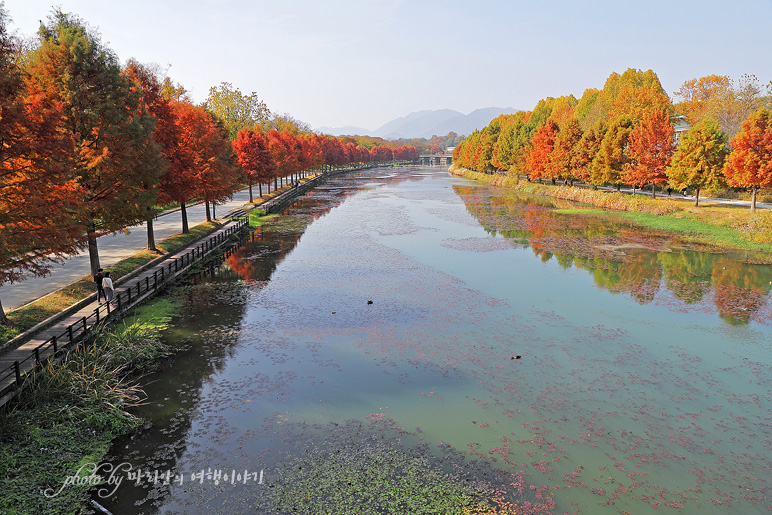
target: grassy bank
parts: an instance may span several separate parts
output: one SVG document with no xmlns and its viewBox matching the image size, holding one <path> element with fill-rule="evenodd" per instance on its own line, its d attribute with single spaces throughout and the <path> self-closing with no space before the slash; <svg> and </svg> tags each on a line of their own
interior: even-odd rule
<svg viewBox="0 0 772 515">
<path fill-rule="evenodd" d="M 148 371 L 156 360 L 169 353 L 170 349 L 159 340 L 159 332 L 167 325 L 178 304 L 167 297 L 138 308 L 131 316 L 101 334 L 92 342 L 68 354 L 63 363 L 49 366 L 34 379 L 34 383 L 23 390 L 16 402 L 0 410 L 0 492 L 0 513 L 15 514 L 67 514 L 80 513 L 85 505 L 90 485 L 63 485 L 67 477 L 76 475 L 83 466 L 81 476 L 88 475 L 89 463 L 98 464 L 106 453 L 113 439 L 136 429 L 141 422 L 124 410 L 144 399 L 144 393 L 138 383 L 136 373 Z"/>
<path fill-rule="evenodd" d="M 8 327 L 0 325 L 0 346 L 17 335 L 95 293 L 95 286 L 92 278 L 87 276 L 74 283 L 23 307 L 8 313 L 8 317 L 14 326 Z M 108 268 L 114 280 L 119 279 L 164 254 L 174 253 L 196 240 L 200 239 L 219 228 L 223 224 L 216 222 L 205 222 L 190 229 L 190 234 L 178 234 L 165 239 L 156 245 L 159 252 L 144 250 L 118 262 Z"/>
<path fill-rule="evenodd" d="M 764 210 L 751 214 L 748 208 L 727 207 L 714 204 L 707 204 L 697 207 L 687 202 L 680 202 L 664 198 L 652 198 L 619 193 L 558 185 L 554 186 L 538 183 L 533 183 L 513 177 L 481 173 L 459 168 L 451 168 L 451 173 L 490 185 L 514 189 L 522 192 L 578 202 L 589 206 L 555 211 L 566 214 L 605 215 L 613 214 L 644 228 L 673 234 L 686 241 L 724 248 L 766 252 L 772 251 L 772 212 Z"/>
</svg>

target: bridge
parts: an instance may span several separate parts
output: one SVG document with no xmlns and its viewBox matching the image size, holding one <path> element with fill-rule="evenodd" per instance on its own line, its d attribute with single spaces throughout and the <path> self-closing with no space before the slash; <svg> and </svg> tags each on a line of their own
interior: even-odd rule
<svg viewBox="0 0 772 515">
<path fill-rule="evenodd" d="M 419 161 L 421 165 L 425 165 L 429 166 L 436 165 L 450 165 L 454 162 L 452 161 L 453 155 L 450 153 L 445 153 L 443 154 L 423 154 L 419 155 Z"/>
</svg>

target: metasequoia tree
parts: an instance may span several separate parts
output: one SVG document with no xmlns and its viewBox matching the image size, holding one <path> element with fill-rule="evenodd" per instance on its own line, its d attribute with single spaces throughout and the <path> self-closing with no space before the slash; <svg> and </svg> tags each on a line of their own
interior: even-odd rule
<svg viewBox="0 0 772 515">
<path fill-rule="evenodd" d="M 576 177 L 575 172 L 580 160 L 580 150 L 578 144 L 581 139 L 583 134 L 577 118 L 571 117 L 562 125 L 560 131 L 556 137 L 553 151 L 550 156 L 550 166 L 553 176 L 565 180 L 572 180 Z"/>
<path fill-rule="evenodd" d="M 169 172 L 169 162 L 175 159 L 178 145 L 178 136 L 174 122 L 174 114 L 170 104 L 170 100 L 163 95 L 163 87 L 153 70 L 133 59 L 130 59 L 122 72 L 132 84 L 133 88 L 140 92 L 142 107 L 155 117 L 155 127 L 153 131 L 153 139 L 159 146 L 164 158 L 161 169 L 161 175 L 158 185 L 154 188 L 157 198 L 161 189 L 160 184 L 164 183 Z M 158 199 L 156 198 L 146 207 L 147 249 L 156 251 L 153 227 L 153 220 L 156 214 L 155 203 Z"/>
<path fill-rule="evenodd" d="M 668 114 L 662 109 L 653 109 L 644 115 L 642 121 L 630 131 L 628 150 L 631 161 L 630 166 L 622 178 L 624 182 L 641 187 L 650 183 L 652 187 L 652 197 L 656 196 L 656 185 L 661 185 L 667 182 L 667 169 L 670 164 L 673 152 L 673 128 L 670 122 Z"/>
<path fill-rule="evenodd" d="M 556 123 L 549 121 L 539 128 L 533 138 L 531 150 L 527 160 L 528 173 L 531 178 L 540 178 L 544 177 L 552 179 L 553 184 L 556 178 L 551 174 L 550 162 L 550 158 L 555 146 L 555 142 L 559 129 Z"/>
<path fill-rule="evenodd" d="M 262 183 L 270 181 L 273 176 L 275 167 L 272 158 L 267 137 L 261 131 L 254 129 L 241 129 L 233 142 L 233 148 L 238 164 L 242 168 L 249 187 L 249 202 L 254 203 L 252 185 L 258 183 L 260 197 L 262 197 Z"/>
<path fill-rule="evenodd" d="M 622 176 L 628 169 L 630 160 L 627 150 L 629 136 L 632 129 L 632 120 L 626 116 L 620 116 L 609 125 L 602 140 L 599 148 L 591 165 L 590 172 L 591 181 L 594 185 L 615 184 L 619 190 L 622 180 Z"/>
<path fill-rule="evenodd" d="M 99 233 L 115 231 L 145 219 L 148 205 L 153 205 L 156 187 L 163 166 L 159 149 L 152 137 L 154 119 L 142 106 L 139 93 L 121 73 L 117 58 L 79 18 L 56 10 L 49 18 L 48 24 L 41 26 L 38 34 L 41 45 L 31 54 L 27 69 L 30 94 L 43 104 L 60 106 L 62 114 L 58 129 L 68 145 L 62 163 L 73 175 L 77 183 L 78 199 L 74 216 L 87 236 L 92 273 L 99 268 L 97 237 Z"/>
<path fill-rule="evenodd" d="M 688 130 L 683 136 L 673 155 L 671 165 L 667 172 L 669 184 L 679 190 L 689 187 L 695 189 L 695 206 L 699 206 L 699 194 L 702 189 L 714 187 L 722 187 L 724 183 L 723 168 L 727 153 L 727 138 L 715 120 L 706 119 Z"/>
<path fill-rule="evenodd" d="M 730 142 L 732 150 L 724 166 L 724 173 L 730 186 L 749 188 L 752 193 L 751 212 L 755 212 L 757 193 L 760 187 L 772 187 L 772 116 L 769 110 L 761 108 L 743 122 L 741 130 Z"/>
<path fill-rule="evenodd" d="M 8 16 L 0 4 L 0 164 L 0 285 L 23 279 L 25 273 L 45 276 L 55 259 L 77 252 L 85 243 L 85 236 L 72 215 L 78 200 L 75 177 L 64 163 L 68 142 L 57 129 L 61 115 L 61 106 L 41 96 L 26 94 L 23 75 L 16 62 L 18 41 L 7 33 L 6 24 Z M 7 324 L 8 320 L 0 303 L 0 324 Z"/>
<path fill-rule="evenodd" d="M 592 182 L 591 165 L 600 148 L 601 144 L 606 132 L 606 127 L 602 120 L 585 130 L 576 146 L 576 153 L 574 161 L 574 174 L 576 178 L 587 183 L 591 183 L 598 186 Z"/>
<path fill-rule="evenodd" d="M 191 157 L 190 168 L 194 178 L 195 196 L 204 200 L 207 221 L 212 221 L 211 205 L 225 200 L 230 197 L 237 186 L 238 170 L 233 161 L 232 149 L 227 130 L 219 123 L 203 107 L 188 105 L 186 109 L 186 116 L 185 125 L 187 136 L 188 153 Z"/>
</svg>

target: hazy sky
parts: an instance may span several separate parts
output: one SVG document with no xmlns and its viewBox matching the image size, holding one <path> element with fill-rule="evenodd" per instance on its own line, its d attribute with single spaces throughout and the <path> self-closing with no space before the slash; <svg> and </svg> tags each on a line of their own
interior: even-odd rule
<svg viewBox="0 0 772 515">
<path fill-rule="evenodd" d="M 124 61 L 132 57 L 167 68 L 170 77 L 191 91 L 194 101 L 204 101 L 210 87 L 226 80 L 246 94 L 255 91 L 274 113 L 287 113 L 315 127 L 353 125 L 373 130 L 393 119 L 417 110 L 450 108 L 466 113 L 489 106 L 531 109 L 541 97 L 580 94 L 588 87 L 602 87 L 609 74 L 632 68 L 655 70 L 670 97 L 685 80 L 714 73 L 737 78 L 744 73 L 754 73 L 764 84 L 772 79 L 772 0 L 601 1 L 553 0 L 516 1 L 468 0 L 252 0 L 4 0 L 12 19 L 10 28 L 31 36 L 55 6 L 78 15 L 101 32 L 103 41 Z"/>
</svg>

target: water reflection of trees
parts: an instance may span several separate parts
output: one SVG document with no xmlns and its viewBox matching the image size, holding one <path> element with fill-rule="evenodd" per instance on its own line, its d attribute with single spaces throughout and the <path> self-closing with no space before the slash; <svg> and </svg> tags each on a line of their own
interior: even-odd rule
<svg viewBox="0 0 772 515">
<path fill-rule="evenodd" d="M 614 222 L 601 216 L 558 214 L 550 199 L 533 199 L 526 195 L 491 196 L 491 189 L 454 186 L 454 190 L 465 203 L 467 210 L 490 233 L 517 240 L 531 249 L 536 257 L 545 262 L 555 259 L 563 269 L 573 266 L 588 270 L 597 286 L 613 293 L 623 293 L 642 304 L 650 303 L 661 293 L 669 295 L 676 305 L 707 308 L 711 301 L 720 317 L 731 324 L 741 324 L 754 320 L 770 320 L 770 314 L 767 308 L 772 284 L 772 266 L 745 263 L 726 254 L 685 249 L 673 244 L 672 237 L 632 228 L 623 222 Z"/>
<path fill-rule="evenodd" d="M 178 462 L 188 449 L 187 443 L 197 411 L 201 408 L 203 386 L 212 376 L 220 371 L 227 358 L 233 353 L 246 307 L 244 285 L 237 282 L 231 270 L 223 270 L 200 281 L 180 288 L 172 293 L 181 299 L 182 308 L 178 321 L 163 335 L 166 342 L 181 350 L 162 362 L 161 367 L 141 380 L 148 395 L 148 403 L 131 411 L 147 422 L 139 431 L 114 441 L 104 462 L 112 464 L 131 463 L 135 471 L 149 472 L 145 467 L 152 466 L 150 473 L 170 471 L 177 474 L 187 472 L 179 469 Z M 159 500 L 169 496 L 171 486 L 162 482 L 155 484 L 150 479 L 138 481 L 123 481 L 115 497 L 109 499 L 97 498 L 98 502 L 104 505 L 113 513 L 159 513 L 161 504 Z"/>
</svg>

